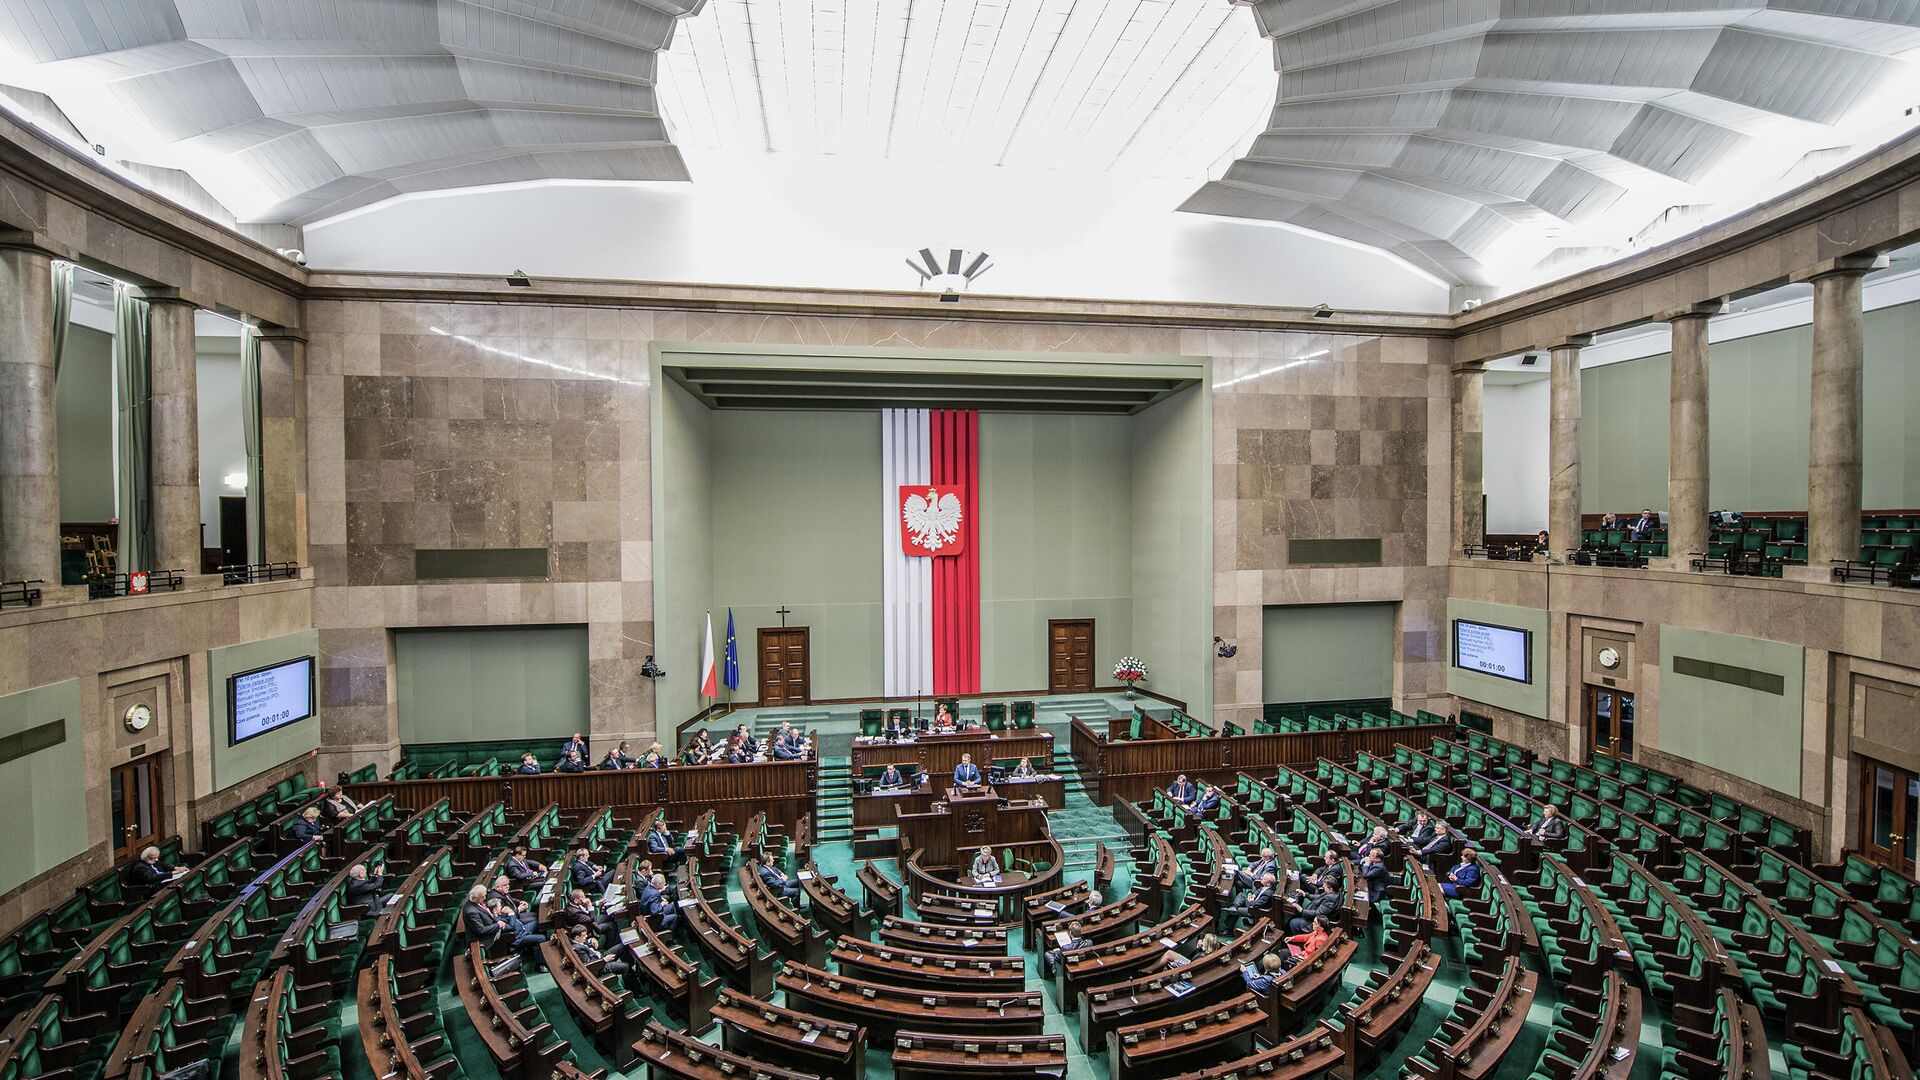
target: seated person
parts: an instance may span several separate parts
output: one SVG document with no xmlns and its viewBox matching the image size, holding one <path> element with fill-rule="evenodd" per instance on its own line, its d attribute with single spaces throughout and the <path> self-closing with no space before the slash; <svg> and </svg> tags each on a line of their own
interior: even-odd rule
<svg viewBox="0 0 1920 1080">
<path fill-rule="evenodd" d="M 563 930 L 578 927 L 584 927 L 596 933 L 607 933 L 613 930 L 614 922 L 604 911 L 584 890 L 576 888 L 570 891 L 566 905 L 553 915 L 555 926 Z"/>
<path fill-rule="evenodd" d="M 662 816 L 656 820 L 654 827 L 647 835 L 646 848 L 649 855 L 661 857 L 661 866 L 669 868 L 684 858 L 686 853 L 685 847 L 675 845 L 665 820 Z"/>
<path fill-rule="evenodd" d="M 1322 918 L 1333 919 L 1346 904 L 1346 894 L 1336 886 L 1327 886 L 1305 897 L 1299 907 L 1299 914 L 1288 923 L 1290 931 L 1296 934 L 1307 933 L 1312 929 L 1314 920 Z"/>
<path fill-rule="evenodd" d="M 1259 879 L 1255 888 L 1237 903 L 1225 907 L 1221 912 L 1220 925 L 1222 933 L 1231 932 L 1241 921 L 1249 921 L 1255 917 L 1254 912 L 1265 909 L 1274 899 L 1277 879 L 1274 873 L 1266 873 Z"/>
<path fill-rule="evenodd" d="M 1532 545 L 1532 553 L 1543 555 L 1550 554 L 1551 548 L 1548 530 L 1542 529 L 1537 534 Z"/>
<path fill-rule="evenodd" d="M 1369 850 L 1361 862 L 1360 875 L 1366 889 L 1369 902 L 1377 905 L 1384 899 L 1391 884 L 1392 876 L 1384 862 L 1384 851 L 1380 848 L 1376 847 Z"/>
<path fill-rule="evenodd" d="M 1426 810 L 1419 810 L 1412 819 L 1400 823 L 1397 830 L 1407 841 L 1410 847 L 1416 851 L 1423 847 L 1432 839 L 1434 830 L 1433 822 Z"/>
<path fill-rule="evenodd" d="M 965 787 L 976 787 L 981 784 L 982 778 L 980 770 L 973 762 L 970 754 L 963 754 L 960 763 L 955 766 L 953 774 L 953 780 L 956 786 Z"/>
<path fill-rule="evenodd" d="M 642 888 L 638 900 L 640 912 L 664 933 L 671 934 L 680 922 L 677 906 L 671 898 L 664 874 L 653 873 Z"/>
<path fill-rule="evenodd" d="M 524 916 L 530 909 L 526 902 L 517 898 L 513 892 L 511 879 L 502 873 L 494 878 L 489 895 L 490 899 L 498 900 L 509 913 Z"/>
<path fill-rule="evenodd" d="M 890 713 L 887 718 L 886 726 L 883 734 L 886 741 L 897 741 L 909 739 L 913 736 L 910 728 L 904 724 L 900 713 Z"/>
<path fill-rule="evenodd" d="M 556 767 L 556 771 L 560 773 L 583 773 L 586 768 L 584 760 L 576 750 L 567 750 Z"/>
<path fill-rule="evenodd" d="M 362 805 L 337 789 L 329 789 L 323 779 L 319 785 L 323 791 L 323 797 L 319 805 L 322 818 L 329 825 L 353 816 L 363 809 Z"/>
<path fill-rule="evenodd" d="M 1246 989 L 1256 995 L 1264 997 L 1273 993 L 1277 978 L 1282 972 L 1283 966 L 1279 956 L 1274 953 L 1267 953 L 1259 958 L 1258 963 L 1249 963 L 1242 966 L 1240 973 Z"/>
<path fill-rule="evenodd" d="M 1175 778 L 1177 779 L 1167 789 L 1167 796 L 1177 805 L 1184 806 L 1190 804 L 1197 796 L 1197 789 L 1184 773 Z"/>
<path fill-rule="evenodd" d="M 544 970 L 544 964 L 539 954 L 538 946 L 546 940 L 544 934 L 539 932 L 531 915 L 525 912 L 516 912 L 497 899 L 490 899 L 487 906 L 489 913 L 502 921 L 503 937 L 508 939 L 514 949 L 522 954 L 523 960 L 534 970 Z"/>
<path fill-rule="evenodd" d="M 895 764 L 888 764 L 876 782 L 877 788 L 887 790 L 903 788 L 908 786 L 907 781 Z"/>
<path fill-rule="evenodd" d="M 1458 863 L 1442 877 L 1441 890 L 1448 898 L 1457 898 L 1465 894 L 1476 893 L 1482 876 L 1474 857 L 1474 850 L 1470 847 L 1462 847 Z"/>
<path fill-rule="evenodd" d="M 1547 803 L 1542 809 L 1539 821 L 1528 831 L 1528 835 L 1545 844 L 1556 845 L 1563 843 L 1569 834 L 1566 820 L 1560 816 L 1556 806 Z"/>
<path fill-rule="evenodd" d="M 781 899 L 789 901 L 797 900 L 801 891 L 799 882 L 785 873 L 776 863 L 775 854 L 771 851 L 763 851 L 760 863 L 756 869 L 757 874 L 762 882 Z"/>
<path fill-rule="evenodd" d="M 517 773 L 523 775 L 536 775 L 541 773 L 541 767 L 532 752 L 527 752 L 522 755 L 521 762 L 517 769 Z"/>
<path fill-rule="evenodd" d="M 384 875 L 370 875 L 368 869 L 364 864 L 356 863 L 349 868 L 343 891 L 343 898 L 346 904 L 362 907 L 376 913 L 386 906 L 386 898 L 383 893 Z"/>
<path fill-rule="evenodd" d="M 736 726 L 734 734 L 734 740 L 741 744 L 749 754 L 757 755 L 759 749 L 757 741 L 745 723 Z"/>
<path fill-rule="evenodd" d="M 936 707 L 933 723 L 933 729 L 937 732 L 951 732 L 955 730 L 956 726 L 954 718 L 944 703 L 940 703 Z"/>
<path fill-rule="evenodd" d="M 535 950 L 545 939 L 543 935 L 533 932 L 517 920 L 510 919 L 501 911 L 498 900 L 489 900 L 485 886 L 476 884 L 469 889 L 461 914 L 462 927 L 468 941 L 478 943 L 490 953 L 512 949 L 524 951 Z"/>
<path fill-rule="evenodd" d="M 744 740 L 736 735 L 729 738 L 722 756 L 724 762 L 730 764 L 741 764 L 752 763 L 755 759 L 755 755 Z"/>
<path fill-rule="evenodd" d="M 597 895 L 604 892 L 612 874 L 611 869 L 602 869 L 591 861 L 589 849 L 583 847 L 575 849 L 569 868 L 569 877 L 573 886 L 587 890 L 590 894 Z"/>
<path fill-rule="evenodd" d="M 1657 515 L 1649 508 L 1643 508 L 1639 517 L 1628 525 L 1628 539 L 1634 542 L 1651 542 L 1653 538 L 1653 532 L 1659 528 L 1659 521 Z"/>
<path fill-rule="evenodd" d="M 1447 865 L 1454 851 L 1454 841 L 1447 826 L 1442 823 L 1434 822 L 1432 838 L 1426 843 L 1413 852 L 1414 857 L 1421 859 L 1438 875 Z"/>
<path fill-rule="evenodd" d="M 171 865 L 160 862 L 161 850 L 155 846 L 148 846 L 142 850 L 139 859 L 128 867 L 125 876 L 126 885 L 140 896 L 150 896 L 179 875 L 180 871 Z"/>
<path fill-rule="evenodd" d="M 627 761 L 621 757 L 619 749 L 610 749 L 598 766 L 599 770 L 616 771 L 626 769 L 628 765 Z"/>
<path fill-rule="evenodd" d="M 309 806 L 303 810 L 299 819 L 289 828 L 288 833 L 297 842 L 303 843 L 317 839 L 325 835 L 326 827 L 320 820 L 320 809 L 316 806 Z"/>
<path fill-rule="evenodd" d="M 1307 959 L 1326 946 L 1331 937 L 1333 924 L 1328 917 L 1316 916 L 1312 922 L 1286 939 L 1288 951 L 1295 961 Z M 1301 920 L 1295 920 L 1297 925 Z"/>
<path fill-rule="evenodd" d="M 772 741 L 770 755 L 773 760 L 787 761 L 804 759 L 805 755 L 804 740 L 790 724 L 783 724 L 781 730 Z"/>
<path fill-rule="evenodd" d="M 1277 876 L 1279 867 L 1274 849 L 1270 846 L 1264 846 L 1260 849 L 1259 856 L 1247 865 L 1236 870 L 1229 889 L 1235 893 L 1254 888 L 1262 878 L 1271 875 Z"/>
<path fill-rule="evenodd" d="M 545 864 L 531 858 L 528 846 L 524 844 L 517 844 L 512 849 L 501 870 L 513 881 L 523 883 L 543 878 L 549 869 Z"/>
<path fill-rule="evenodd" d="M 623 767 L 631 768 L 639 765 L 639 759 L 632 755 L 629 741 L 621 740 L 616 748 L 615 755 L 621 762 Z"/>
<path fill-rule="evenodd" d="M 991 847 L 983 846 L 977 851 L 971 867 L 971 874 L 976 881 L 987 881 L 996 880 L 1001 877 L 1001 866 Z"/>
<path fill-rule="evenodd" d="M 1196 786 L 1199 792 L 1188 808 L 1194 815 L 1203 816 L 1217 809 L 1220 804 L 1220 797 L 1218 789 L 1204 781 L 1199 781 Z"/>
<path fill-rule="evenodd" d="M 1378 849 L 1384 856 L 1389 850 L 1391 841 L 1389 832 L 1385 826 L 1377 826 L 1371 832 L 1367 840 L 1355 849 L 1355 857 L 1364 861 L 1369 852 Z"/>
<path fill-rule="evenodd" d="M 619 976 L 631 971 L 631 965 L 625 961 L 602 954 L 595 939 L 592 928 L 583 925 L 574 927 L 570 939 L 575 956 L 583 966 L 603 976 Z"/>
<path fill-rule="evenodd" d="M 1067 954 L 1090 947 L 1093 943 L 1083 936 L 1083 925 L 1077 920 L 1069 923 L 1065 931 L 1066 936 L 1065 940 L 1056 939 L 1055 947 L 1046 951 L 1043 955 L 1043 975 L 1049 979 L 1053 978 L 1057 968 Z"/>
<path fill-rule="evenodd" d="M 1011 774 L 1011 778 L 1017 780 L 1037 779 L 1038 774 L 1027 757 L 1021 757 Z"/>
<path fill-rule="evenodd" d="M 661 743 L 653 742 L 643 756 L 639 768 L 668 768 L 671 761 L 664 755 Z"/>
<path fill-rule="evenodd" d="M 1314 870 L 1309 878 L 1314 884 L 1323 888 L 1329 885 L 1344 885 L 1345 875 L 1345 865 L 1338 852 L 1328 848 L 1323 854 L 1322 865 Z"/>
<path fill-rule="evenodd" d="M 588 745 L 582 734 L 577 732 L 562 744 L 560 757 L 565 758 L 569 752 L 576 754 L 584 762 L 588 757 L 589 752 Z"/>
<path fill-rule="evenodd" d="M 1612 512 L 1605 512 L 1598 526 L 1599 529 L 1609 531 L 1621 529 L 1622 527 L 1616 514 Z"/>
</svg>

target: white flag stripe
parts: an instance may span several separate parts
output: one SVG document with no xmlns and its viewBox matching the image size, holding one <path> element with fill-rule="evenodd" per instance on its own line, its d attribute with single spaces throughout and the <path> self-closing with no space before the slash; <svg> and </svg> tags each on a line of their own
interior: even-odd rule
<svg viewBox="0 0 1920 1080">
<path fill-rule="evenodd" d="M 930 413 L 924 409 L 886 409 L 882 411 L 882 440 L 883 625 L 884 695 L 891 697 L 917 696 L 932 693 L 931 559 L 907 557 L 901 545 L 898 491 L 901 486 L 930 483 Z"/>
</svg>

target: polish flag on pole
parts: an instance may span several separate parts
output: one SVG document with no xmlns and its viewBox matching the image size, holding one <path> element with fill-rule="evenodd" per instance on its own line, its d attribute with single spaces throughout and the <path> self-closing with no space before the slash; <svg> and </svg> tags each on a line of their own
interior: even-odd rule
<svg viewBox="0 0 1920 1080">
<path fill-rule="evenodd" d="M 717 672 L 715 662 L 712 621 L 710 611 L 706 617 L 702 662 L 702 674 L 701 695 L 708 698 L 716 698 L 718 694 Z"/>
</svg>

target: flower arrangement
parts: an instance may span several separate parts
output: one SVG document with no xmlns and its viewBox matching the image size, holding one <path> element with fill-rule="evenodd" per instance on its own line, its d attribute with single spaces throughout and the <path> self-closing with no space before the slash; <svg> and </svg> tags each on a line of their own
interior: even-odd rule
<svg viewBox="0 0 1920 1080">
<path fill-rule="evenodd" d="M 1113 678 L 1118 682 L 1131 686 L 1137 682 L 1145 679 L 1148 674 L 1148 669 L 1144 662 L 1135 657 L 1127 656 L 1121 658 L 1116 664 L 1113 673 Z"/>
</svg>

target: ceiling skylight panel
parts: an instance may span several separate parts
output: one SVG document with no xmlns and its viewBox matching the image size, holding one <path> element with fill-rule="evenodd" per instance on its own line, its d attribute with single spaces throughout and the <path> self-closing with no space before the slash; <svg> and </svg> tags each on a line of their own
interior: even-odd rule
<svg viewBox="0 0 1920 1080">
<path fill-rule="evenodd" d="M 1002 27 L 986 63 L 974 102 L 955 146 L 971 158 L 993 160 L 1004 144 L 1004 132 L 1011 124 L 1025 98 L 1032 77 L 1037 77 L 1058 30 L 1041 31 L 1042 3 L 1016 3 L 1002 7 Z"/>
<path fill-rule="evenodd" d="M 1036 86 L 1026 113 L 1011 136 L 1007 158 L 1044 166 L 1060 161 L 1063 154 L 1076 156 L 1078 148 L 1066 138 L 1074 115 L 1089 86 L 1112 51 L 1132 15 L 1132 6 L 1124 3 L 1083 4 L 1074 8 L 1062 31 L 1060 41 Z"/>
<path fill-rule="evenodd" d="M 874 56 L 877 25 L 877 0 L 845 0 L 841 12 L 841 78 L 828 95 L 823 89 L 822 106 L 833 110 L 837 118 L 838 141 L 830 149 L 835 154 L 846 153 L 856 140 L 864 139 L 868 126 L 868 104 L 874 72 Z"/>
</svg>

